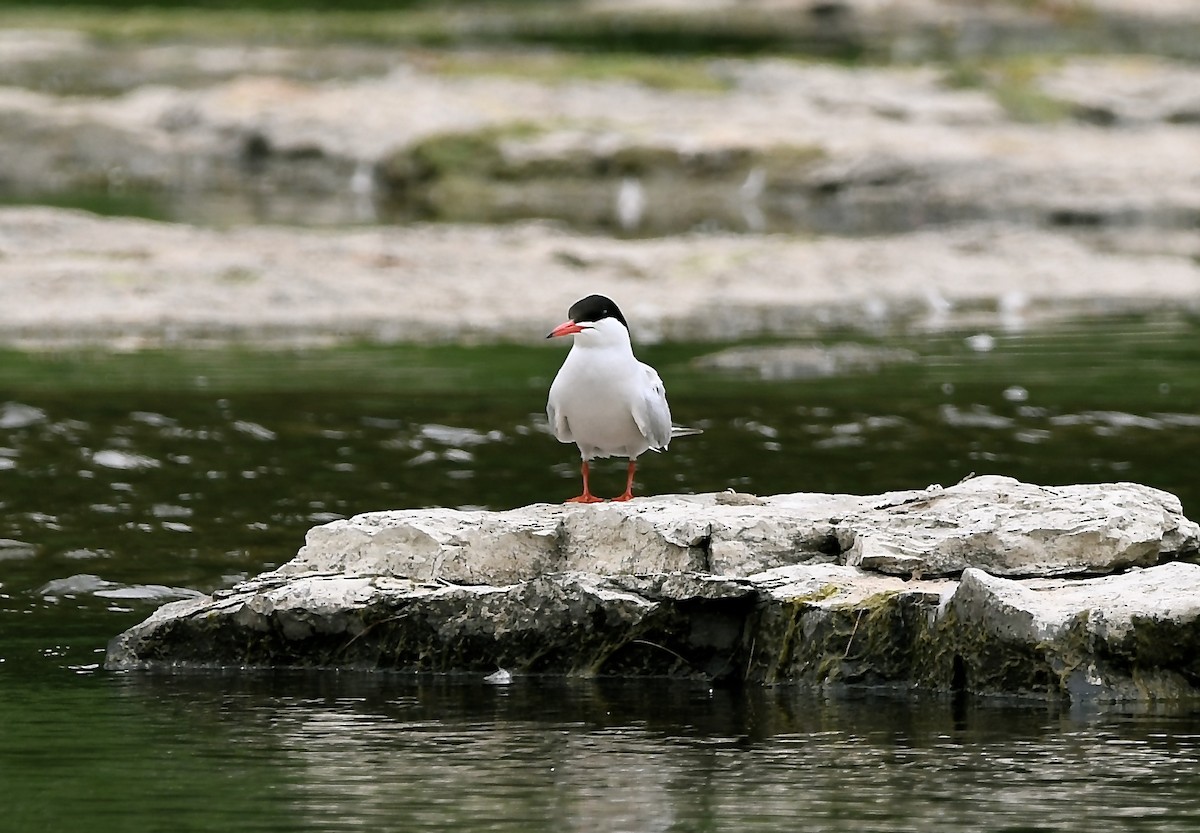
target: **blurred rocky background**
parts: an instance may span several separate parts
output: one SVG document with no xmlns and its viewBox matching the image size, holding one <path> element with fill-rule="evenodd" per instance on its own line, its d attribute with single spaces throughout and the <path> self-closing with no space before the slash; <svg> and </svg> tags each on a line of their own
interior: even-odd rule
<svg viewBox="0 0 1200 833">
<path fill-rule="evenodd" d="M 598 288 L 620 299 L 641 339 L 721 339 L 851 328 L 1035 327 L 1064 317 L 1130 311 L 1197 311 L 1200 294 L 1200 4 L 1183 0 L 556 0 L 488 3 L 179 5 L 0 6 L 0 343 L 22 346 L 93 344 L 126 348 L 211 341 L 318 344 L 353 338 L 388 342 L 538 338 L 578 296 Z"/>
</svg>

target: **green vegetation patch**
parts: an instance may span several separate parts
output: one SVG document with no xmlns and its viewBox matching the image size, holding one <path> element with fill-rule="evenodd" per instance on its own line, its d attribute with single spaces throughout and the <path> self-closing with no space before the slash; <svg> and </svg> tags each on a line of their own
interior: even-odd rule
<svg viewBox="0 0 1200 833">
<path fill-rule="evenodd" d="M 576 53 L 547 50 L 475 50 L 471 51 L 426 51 L 409 56 L 422 70 L 449 76 L 504 76 L 551 84 L 574 80 L 593 81 L 619 81 L 637 83 L 651 88 L 674 91 L 721 91 L 730 88 L 731 82 L 714 74 L 710 60 L 685 56 L 657 56 L 627 52 L 600 53 L 596 52 Z"/>
<path fill-rule="evenodd" d="M 436 3 L 383 4 L 379 2 L 287 4 L 261 1 L 251 4 L 210 4 L 203 9 L 167 2 L 134 6 L 102 3 L 44 7 L 32 4 L 0 12 L 0 24 L 9 27 L 69 27 L 112 42 L 145 43 L 178 40 L 193 42 L 238 39 L 280 45 L 326 44 L 341 41 L 414 46 L 459 47 L 521 44 L 550 46 L 581 52 L 645 53 L 659 55 L 700 55 L 805 54 L 841 60 L 857 60 L 866 50 L 856 28 L 817 15 L 762 12 L 752 9 L 733 14 L 725 11 L 689 10 L 684 13 L 608 10 L 564 2 Z"/>
<path fill-rule="evenodd" d="M 1012 119 L 1017 121 L 1031 123 L 1048 123 L 1064 120 L 1072 116 L 1074 108 L 1068 103 L 1052 97 L 1043 91 L 1038 82 L 1045 73 L 1054 67 L 1059 59 L 1042 56 L 1024 55 L 1004 58 L 955 61 L 948 66 L 945 79 L 951 87 L 981 89 L 988 92 Z"/>
<path fill-rule="evenodd" d="M 554 128 L 518 122 L 465 132 L 452 132 L 432 136 L 394 153 L 377 167 L 384 194 L 382 211 L 397 218 L 465 222 L 508 222 L 515 219 L 554 218 L 589 228 L 619 228 L 614 208 L 619 186 L 630 177 L 639 181 L 648 217 L 672 228 L 688 228 L 716 220 L 726 225 L 743 221 L 739 190 L 752 175 L 773 186 L 802 178 L 811 167 L 825 157 L 824 149 L 811 145 L 779 145 L 765 148 L 721 147 L 686 151 L 669 146 L 631 142 L 613 149 L 597 149 L 592 143 L 577 143 L 548 150 L 523 144 Z"/>
</svg>

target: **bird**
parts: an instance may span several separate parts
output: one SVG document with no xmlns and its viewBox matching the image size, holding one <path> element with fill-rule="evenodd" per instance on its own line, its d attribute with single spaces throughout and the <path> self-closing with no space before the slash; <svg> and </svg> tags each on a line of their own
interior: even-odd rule
<svg viewBox="0 0 1200 833">
<path fill-rule="evenodd" d="M 626 319 L 613 299 L 594 293 L 574 303 L 568 311 L 568 320 L 554 328 L 545 338 L 574 336 L 572 347 L 550 387 L 547 404 L 547 420 L 557 440 L 578 445 L 581 456 L 583 492 L 566 503 L 595 503 L 604 500 L 591 493 L 589 482 L 589 463 L 593 458 L 628 457 L 626 489 L 615 501 L 631 500 L 637 457 L 648 450 L 665 451 L 673 438 L 701 433 L 699 429 L 673 426 L 663 383 L 655 369 L 635 358 Z"/>
</svg>

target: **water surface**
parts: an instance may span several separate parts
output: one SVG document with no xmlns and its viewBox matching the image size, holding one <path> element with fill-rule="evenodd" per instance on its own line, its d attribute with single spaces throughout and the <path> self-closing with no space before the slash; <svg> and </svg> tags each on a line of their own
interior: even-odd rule
<svg viewBox="0 0 1200 833">
<path fill-rule="evenodd" d="M 7 803 L 0 830 L 149 829 L 243 830 L 777 830 L 1094 830 L 1099 822 L 1130 830 L 1186 830 L 1200 811 L 1199 720 L 1190 705 L 1152 713 L 1087 713 L 986 703 L 819 696 L 791 689 L 739 692 L 686 684 L 519 680 L 509 688 L 462 680 L 338 674 L 120 675 L 101 670 L 106 641 L 168 600 L 228 585 L 291 558 L 311 525 L 373 509 L 442 505 L 505 508 L 568 497 L 578 491 L 577 453 L 546 434 L 542 407 L 561 349 L 362 347 L 299 353 L 0 354 L 0 716 L 0 777 Z M 692 361 L 713 345 L 659 346 L 640 350 L 665 378 L 677 420 L 706 430 L 642 461 L 638 492 L 811 491 L 873 493 L 997 472 L 1044 484 L 1131 480 L 1175 491 L 1194 517 L 1200 496 L 1193 469 L 1200 418 L 1200 329 L 1194 321 L 1122 319 L 1039 334 L 967 333 L 866 339 L 869 345 L 912 350 L 918 360 L 868 373 L 771 381 L 699 369 Z M 594 484 L 601 494 L 621 491 L 623 463 L 600 465 Z"/>
<path fill-rule="evenodd" d="M 2 829 L 24 830 L 121 830 L 169 829 L 274 831 L 410 830 L 433 831 L 740 831 L 799 830 L 890 831 L 1193 830 L 1200 807 L 1200 721 L 1193 710 L 1154 714 L 1074 713 L 1037 708 L 859 697 L 824 699 L 797 690 L 731 691 L 686 684 L 524 681 L 510 687 L 379 675 L 278 675 L 48 678 L 7 686 L 0 772 L 9 798 Z"/>
</svg>

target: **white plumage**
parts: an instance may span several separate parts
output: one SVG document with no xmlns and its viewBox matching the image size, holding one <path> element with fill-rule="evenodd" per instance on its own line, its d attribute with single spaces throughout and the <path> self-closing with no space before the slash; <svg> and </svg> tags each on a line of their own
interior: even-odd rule
<svg viewBox="0 0 1200 833">
<path fill-rule="evenodd" d="M 617 500 L 630 499 L 637 457 L 648 450 L 664 451 L 673 437 L 700 432 L 694 429 L 673 428 L 664 386 L 656 370 L 635 358 L 625 320 L 616 304 L 604 296 L 592 295 L 571 306 L 570 319 L 555 329 L 548 337 L 574 335 L 574 342 L 549 391 L 546 416 L 558 441 L 577 444 L 582 457 L 583 493 L 574 502 L 598 502 L 589 491 L 589 460 L 617 456 L 629 458 L 627 489 Z"/>
</svg>

